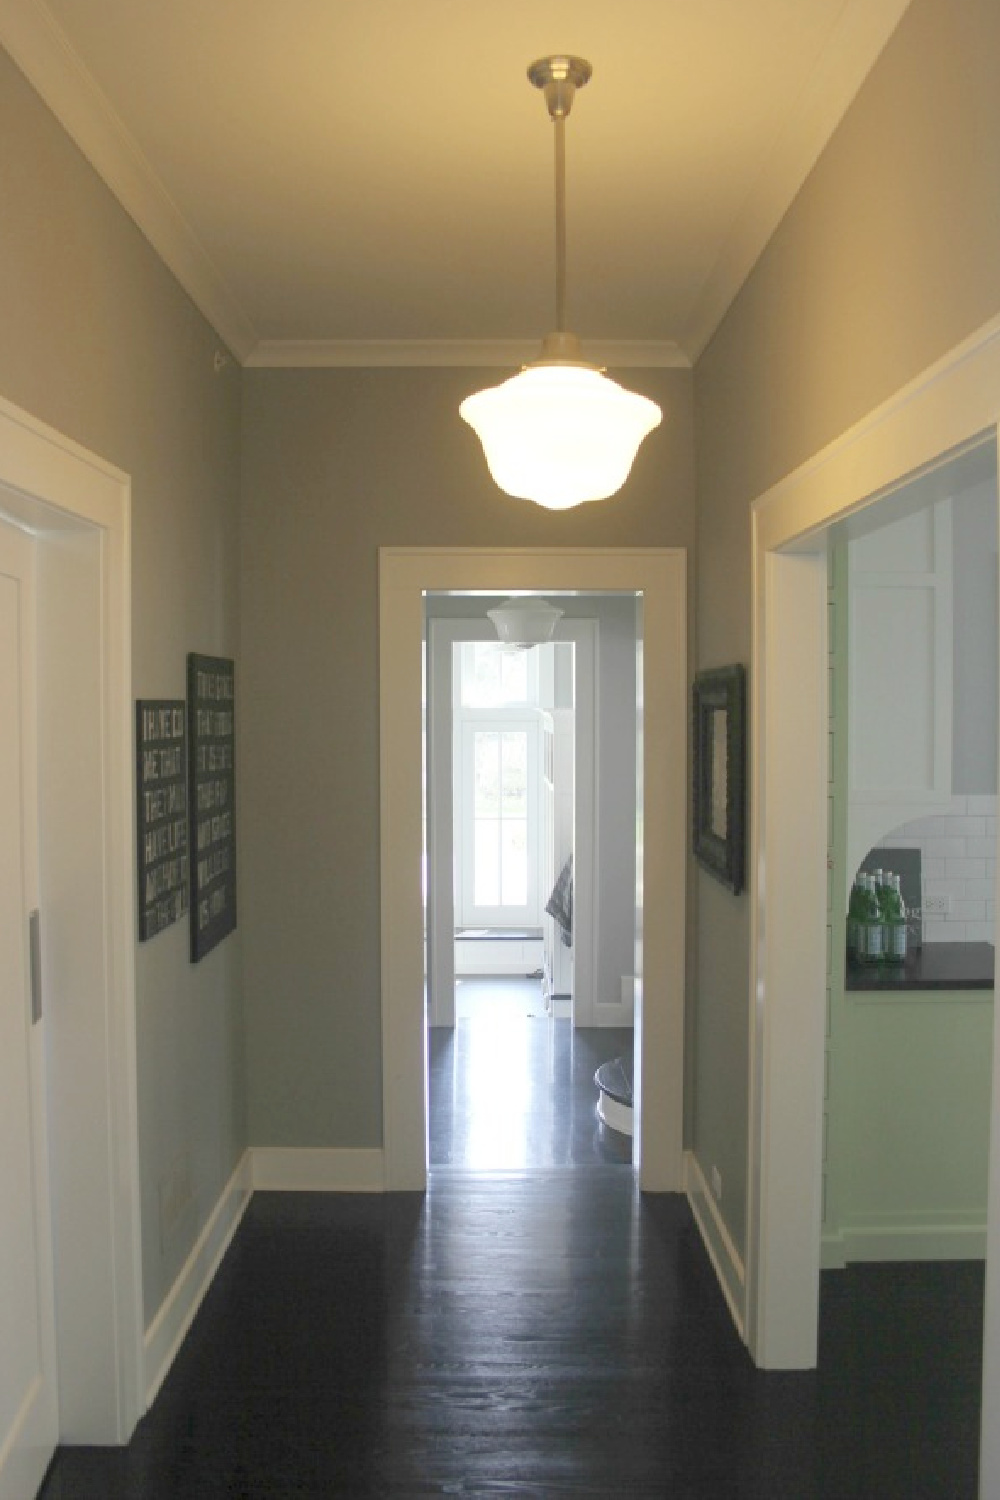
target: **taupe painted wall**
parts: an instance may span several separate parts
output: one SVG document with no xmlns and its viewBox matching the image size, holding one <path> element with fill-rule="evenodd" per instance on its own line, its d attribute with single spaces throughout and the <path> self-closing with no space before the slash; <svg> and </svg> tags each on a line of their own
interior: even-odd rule
<svg viewBox="0 0 1000 1500">
<path fill-rule="evenodd" d="M 1000 98 L 992 72 L 1000 50 L 1000 8 L 991 0 L 915 0 L 695 370 L 698 513 L 697 641 L 700 666 L 750 659 L 749 506 L 755 497 L 858 420 L 1000 310 Z M 744 1243 L 749 932 L 748 899 L 731 897 L 707 877 L 699 876 L 698 974 L 692 1028 L 697 1038 L 692 1143 L 704 1170 L 717 1163 L 724 1178 L 723 1214 L 739 1247 Z"/>
<path fill-rule="evenodd" d="M 558 515 L 502 496 L 489 479 L 478 441 L 457 415 L 461 398 L 501 375 L 467 370 L 361 370 L 244 372 L 242 580 L 244 691 L 243 789 L 254 816 L 245 822 L 241 871 L 251 1141 L 271 1145 L 362 1147 L 381 1142 L 381 1081 L 379 976 L 377 550 L 379 546 L 692 546 L 694 531 L 691 372 L 631 371 L 622 379 L 664 404 L 668 420 L 644 443 L 627 486 L 614 501 Z"/>
<path fill-rule="evenodd" d="M 240 372 L 232 363 L 218 378 L 212 371 L 217 338 L 9 59 L 0 50 L 0 394 L 128 472 L 132 481 L 133 695 L 183 698 L 187 651 L 239 655 L 238 547 Z M 181 923 L 137 949 L 137 1010 L 144 1295 L 147 1319 L 156 1311 L 246 1144 L 246 1116 L 238 934 L 195 968 L 189 964 L 187 926 Z M 193 1200 L 161 1244 L 159 1189 L 170 1173 L 189 1176 Z"/>
</svg>

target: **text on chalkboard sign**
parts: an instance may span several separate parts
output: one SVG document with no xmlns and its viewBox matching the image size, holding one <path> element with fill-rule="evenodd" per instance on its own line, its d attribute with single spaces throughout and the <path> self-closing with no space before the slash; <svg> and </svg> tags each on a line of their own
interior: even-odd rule
<svg viewBox="0 0 1000 1500">
<path fill-rule="evenodd" d="M 235 676 L 233 660 L 192 654 L 188 658 L 189 779 L 192 851 L 190 870 L 191 906 L 191 957 L 196 963 L 236 927 L 235 805 Z"/>
<path fill-rule="evenodd" d="M 189 877 L 188 838 L 188 794 L 185 703 L 181 700 L 136 700 L 137 807 L 137 851 L 139 938 L 143 942 L 173 924 L 188 908 Z"/>
</svg>

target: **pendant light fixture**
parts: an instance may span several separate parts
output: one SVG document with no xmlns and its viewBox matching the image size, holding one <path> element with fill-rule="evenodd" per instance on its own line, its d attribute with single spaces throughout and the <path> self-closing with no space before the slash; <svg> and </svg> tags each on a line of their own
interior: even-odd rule
<svg viewBox="0 0 1000 1500">
<path fill-rule="evenodd" d="M 591 78 L 592 66 L 581 58 L 562 55 L 539 59 L 528 68 L 528 80 L 542 91 L 555 128 L 556 272 L 556 330 L 543 340 L 541 357 L 508 380 L 467 397 L 460 406 L 460 415 L 472 426 L 482 442 L 490 473 L 500 488 L 513 497 L 531 500 L 549 509 L 567 509 L 587 501 L 605 499 L 617 492 L 626 480 L 641 441 L 662 419 L 657 404 L 616 384 L 595 365 L 583 361 L 579 338 L 566 330 L 565 125 L 575 94 Z"/>
<path fill-rule="evenodd" d="M 500 605 L 486 611 L 496 630 L 500 643 L 508 650 L 524 650 L 550 641 L 555 627 L 564 612 L 541 597 L 533 596 L 511 596 Z"/>
</svg>

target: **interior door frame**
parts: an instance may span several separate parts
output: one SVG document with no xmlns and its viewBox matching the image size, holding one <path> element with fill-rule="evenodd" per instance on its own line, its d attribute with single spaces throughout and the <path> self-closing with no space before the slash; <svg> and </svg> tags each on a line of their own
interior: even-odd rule
<svg viewBox="0 0 1000 1500">
<path fill-rule="evenodd" d="M 387 1189 L 423 1191 L 427 1178 L 427 1082 L 422 889 L 421 680 L 425 592 L 506 594 L 518 591 L 608 592 L 641 594 L 637 695 L 645 754 L 640 767 L 643 919 L 636 946 L 636 1087 L 640 1097 L 641 1129 L 633 1144 L 639 1186 L 650 1191 L 682 1190 L 685 948 L 685 879 L 687 859 L 687 558 L 684 549 L 463 549 L 379 548 L 380 797 L 380 890 L 384 1172 Z"/>
<path fill-rule="evenodd" d="M 428 1013 L 430 1026 L 455 1026 L 454 907 L 452 856 L 454 841 L 453 796 L 453 746 L 454 698 L 451 668 L 444 670 L 444 652 L 450 657 L 454 645 L 469 640 L 496 640 L 493 626 L 482 619 L 431 616 L 427 620 L 427 863 L 428 867 L 427 956 Z M 561 619 L 552 639 L 575 643 L 587 678 L 585 690 L 575 693 L 577 712 L 575 727 L 576 773 L 574 780 L 574 819 L 578 835 L 575 868 L 574 898 L 580 932 L 591 934 L 588 943 L 579 943 L 574 973 L 573 1024 L 593 1024 L 597 934 L 596 859 L 596 738 L 595 715 L 598 621 L 585 618 Z M 577 995 L 584 995 L 589 1003 L 580 1008 Z"/>
<path fill-rule="evenodd" d="M 821 1220 L 820 1214 L 822 1079 L 826 992 L 825 886 L 827 767 L 826 716 L 812 693 L 802 713 L 802 683 L 826 681 L 826 532 L 835 522 L 873 503 L 907 479 L 973 443 L 1000 438 L 1000 322 L 997 317 L 823 451 L 759 498 L 752 507 L 753 627 L 751 687 L 751 856 L 750 1094 L 748 1144 L 748 1222 L 745 1326 L 755 1362 L 769 1368 L 809 1368 L 816 1363 Z M 992 1102 L 983 1391 L 983 1412 L 995 1411 L 1000 1400 L 1000 1088 L 994 1086 Z M 981 1495 L 1000 1493 L 1000 1431 L 995 1423 L 982 1423 Z M 994 1027 L 994 1080 L 1000 1079 L 1000 1027 Z M 794 955 L 787 949 L 788 934 L 795 934 Z"/>
<path fill-rule="evenodd" d="M 73 838 L 65 866 L 54 871 L 72 906 L 72 883 L 81 861 L 88 873 L 87 911 L 65 913 L 65 930 L 103 911 L 103 933 L 95 934 L 102 980 L 95 990 L 81 985 L 72 1006 L 49 1005 L 46 1022 L 52 1077 L 72 1078 L 72 1088 L 49 1091 L 49 1133 L 57 1239 L 55 1253 L 61 1441 L 114 1444 L 126 1443 L 144 1409 L 134 954 L 134 827 L 131 687 L 130 482 L 126 474 L 0 397 L 0 505 L 6 518 L 36 536 L 40 577 L 47 568 L 55 582 L 82 577 L 96 602 L 94 623 L 83 648 L 101 690 L 93 711 L 103 797 L 91 834 Z M 46 768 L 73 793 L 73 736 L 64 734 L 65 753 L 55 744 L 41 750 L 40 811 L 45 822 Z M 72 966 L 73 954 L 46 936 L 43 910 L 43 973 Z M 59 862 L 58 838 L 52 833 L 52 860 Z M 50 651 L 57 656 L 61 644 L 57 634 Z"/>
</svg>

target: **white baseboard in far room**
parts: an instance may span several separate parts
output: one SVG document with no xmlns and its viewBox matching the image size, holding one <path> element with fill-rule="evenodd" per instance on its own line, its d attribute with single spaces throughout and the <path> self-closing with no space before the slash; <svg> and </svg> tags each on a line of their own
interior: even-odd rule
<svg viewBox="0 0 1000 1500">
<path fill-rule="evenodd" d="M 697 1159 L 690 1150 L 684 1153 L 684 1182 L 686 1194 L 697 1226 L 729 1309 L 741 1338 L 746 1339 L 743 1311 L 745 1278 L 744 1264 L 721 1215 Z"/>
<path fill-rule="evenodd" d="M 597 1001 L 594 1005 L 590 1025 L 597 1028 L 611 1028 L 628 1029 L 634 1027 L 634 1016 L 632 1011 L 615 1002 Z"/>
<path fill-rule="evenodd" d="M 166 1298 L 145 1332 L 143 1341 L 145 1398 L 147 1409 L 156 1397 L 248 1205 L 252 1192 L 251 1166 L 249 1152 L 245 1152 L 225 1187 Z"/>
<path fill-rule="evenodd" d="M 385 1190 L 384 1154 L 382 1148 L 331 1148 L 255 1147 L 251 1149 L 252 1163 L 252 1182 L 254 1191 L 361 1192 L 381 1192 Z"/>
<path fill-rule="evenodd" d="M 837 1233 L 824 1235 L 821 1247 L 821 1269 L 844 1269 L 851 1264 L 864 1262 L 982 1260 L 986 1258 L 986 1223 L 945 1224 L 925 1223 L 909 1223 L 847 1228 Z"/>
</svg>

